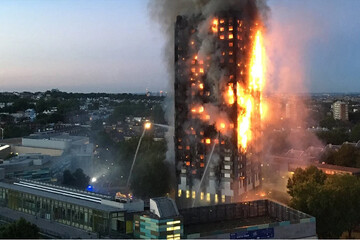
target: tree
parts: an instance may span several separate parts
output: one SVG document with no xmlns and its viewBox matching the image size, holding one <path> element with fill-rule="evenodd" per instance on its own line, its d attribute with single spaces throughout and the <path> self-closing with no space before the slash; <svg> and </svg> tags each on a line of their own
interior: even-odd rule
<svg viewBox="0 0 360 240">
<path fill-rule="evenodd" d="M 356 167 L 356 164 L 358 158 L 360 161 L 360 153 L 358 149 L 356 147 L 349 144 L 343 144 L 339 151 L 335 153 L 335 160 L 334 164 L 336 165 L 348 167 Z"/>
<path fill-rule="evenodd" d="M 75 180 L 75 187 L 82 189 L 84 189 L 88 186 L 90 181 L 90 177 L 84 174 L 83 170 L 79 168 L 73 173 L 73 176 Z"/>
<path fill-rule="evenodd" d="M 19 220 L 10 224 L 0 226 L 0 238 L 5 239 L 36 239 L 40 237 L 39 233 L 40 229 L 34 224 L 31 223 L 27 221 L 23 218 L 20 218 Z"/>
<path fill-rule="evenodd" d="M 327 164 L 331 164 L 348 167 L 360 167 L 360 149 L 352 145 L 348 144 L 343 144 L 339 150 L 337 151 L 329 150 L 322 154 L 321 159 L 321 161 L 327 163 Z"/>
<path fill-rule="evenodd" d="M 131 183 L 131 188 L 135 196 L 143 198 L 164 196 L 165 194 L 170 192 L 170 175 L 169 171 L 170 167 L 163 159 L 159 159 L 151 155 L 147 160 L 137 165 L 132 178 Z"/>
<path fill-rule="evenodd" d="M 354 176 L 348 175 L 341 175 L 327 176 L 315 167 L 312 166 L 304 170 L 300 169 L 296 170 L 293 176 L 288 182 L 288 192 L 292 198 L 290 204 L 292 207 L 316 217 L 317 231 L 320 238 L 339 238 L 344 231 L 348 231 L 350 236 L 353 229 L 360 224 L 360 217 L 358 213 L 360 209 L 358 202 L 360 201 L 360 180 Z"/>
<path fill-rule="evenodd" d="M 321 140 L 327 144 L 334 144 L 339 145 L 346 141 L 347 141 L 351 140 L 349 139 L 350 137 L 347 131 L 343 129 L 335 129 L 337 130 L 333 130 L 327 131 L 319 132 L 316 134 L 320 140 Z"/>
<path fill-rule="evenodd" d="M 347 175 L 336 175 L 329 177 L 325 183 L 324 189 L 330 194 L 330 199 L 333 199 L 334 205 L 336 208 L 334 219 L 335 225 L 343 227 L 339 231 L 339 232 L 344 230 L 344 227 L 349 233 L 349 238 L 351 238 L 351 234 L 352 230 L 360 224 L 360 215 L 359 217 L 360 205 L 359 203 L 360 199 L 360 180 L 354 176 L 346 174 Z"/>
<path fill-rule="evenodd" d="M 287 186 L 289 195 L 292 197 L 290 205 L 295 208 L 305 212 L 309 212 L 307 203 L 309 199 L 319 191 L 319 189 L 324 183 L 326 179 L 326 174 L 314 166 L 310 166 L 305 170 L 299 168 L 295 170 L 293 177 L 288 180 Z"/>
<path fill-rule="evenodd" d="M 62 182 L 64 185 L 73 186 L 75 185 L 75 179 L 71 173 L 70 170 L 65 170 L 63 173 L 63 182 Z"/>
<path fill-rule="evenodd" d="M 84 174 L 83 170 L 79 168 L 74 171 L 76 172 L 71 173 L 70 170 L 65 170 L 63 173 L 63 181 L 62 183 L 67 186 L 73 187 L 81 189 L 85 189 L 88 185 L 90 180 L 90 177 Z"/>
<path fill-rule="evenodd" d="M 337 122 L 333 117 L 329 116 L 319 122 L 320 127 L 329 129 L 330 130 L 336 127 L 337 126 Z"/>
<path fill-rule="evenodd" d="M 352 142 L 356 142 L 360 140 L 360 123 L 359 123 L 353 127 L 351 132 L 350 139 Z"/>
<path fill-rule="evenodd" d="M 165 157 L 167 149 L 165 141 L 154 141 L 152 137 L 148 136 L 145 136 L 140 147 L 134 168 L 130 184 L 131 189 L 134 195 L 137 197 L 145 198 L 159 196 L 163 196 L 170 192 L 171 186 L 171 177 L 170 170 L 173 166 L 166 162 Z M 127 179 L 139 138 L 134 138 L 129 141 L 121 142 L 118 147 L 119 153 L 118 157 L 119 161 L 118 165 L 120 165 L 123 171 L 121 174 Z"/>
<path fill-rule="evenodd" d="M 30 128 L 30 127 L 25 125 L 21 125 L 9 124 L 11 125 L 6 125 L 4 129 L 4 138 L 11 138 L 27 136 L 33 132 Z"/>
</svg>

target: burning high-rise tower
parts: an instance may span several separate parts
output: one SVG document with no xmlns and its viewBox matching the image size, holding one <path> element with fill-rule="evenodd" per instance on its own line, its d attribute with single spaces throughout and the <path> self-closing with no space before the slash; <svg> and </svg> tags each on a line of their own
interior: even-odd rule
<svg viewBox="0 0 360 240">
<path fill-rule="evenodd" d="M 260 134 L 262 89 L 263 83 L 263 52 L 261 34 L 261 23 L 255 1 L 249 0 L 239 9 L 223 9 L 216 11 L 208 18 L 202 14 L 177 16 L 175 31 L 175 151 L 177 178 L 177 201 L 180 207 L 187 207 L 204 204 L 213 204 L 237 201 L 246 192 L 260 185 L 259 157 L 261 152 Z"/>
</svg>

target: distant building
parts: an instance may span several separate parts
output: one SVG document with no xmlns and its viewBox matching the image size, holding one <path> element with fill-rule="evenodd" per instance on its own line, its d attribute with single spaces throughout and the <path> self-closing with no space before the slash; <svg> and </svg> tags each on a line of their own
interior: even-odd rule
<svg viewBox="0 0 360 240">
<path fill-rule="evenodd" d="M 52 180 L 62 176 L 64 170 L 69 169 L 71 164 L 71 158 L 67 157 L 60 157 L 38 154 L 22 154 L 1 162 L 0 167 L 4 172 L 5 178 L 20 178 L 39 181 L 48 182 Z"/>
<path fill-rule="evenodd" d="M 29 118 L 32 123 L 36 118 L 36 113 L 35 109 L 27 109 L 25 112 L 25 117 Z"/>
<path fill-rule="evenodd" d="M 22 147 L 25 148 L 24 151 L 27 149 L 39 152 L 38 150 L 43 149 L 48 149 L 54 151 L 61 152 L 60 156 L 71 156 L 71 167 L 74 169 L 78 168 L 82 168 L 85 174 L 91 175 L 93 170 L 93 151 L 94 147 L 92 143 L 90 143 L 88 137 L 78 136 L 73 136 L 68 134 L 48 133 L 41 133 L 37 134 L 33 134 L 29 136 L 22 139 Z"/>
<path fill-rule="evenodd" d="M 345 121 L 349 120 L 348 111 L 348 104 L 344 102 L 340 101 L 336 101 L 333 105 L 333 116 L 335 120 L 340 120 Z"/>
<path fill-rule="evenodd" d="M 15 155 L 19 155 L 19 157 L 9 160 L 9 165 L 20 166 L 28 161 L 27 166 L 33 166 L 30 168 L 43 169 L 48 167 L 46 175 L 51 174 L 60 173 L 59 171 L 66 167 L 73 169 L 81 168 L 87 175 L 91 176 L 93 172 L 93 154 L 94 146 L 90 142 L 88 137 L 79 136 L 75 136 L 63 133 L 43 133 L 31 134 L 30 136 L 24 137 L 19 141 L 9 143 L 11 150 Z M 31 179 L 35 178 L 23 176 L 22 173 L 31 169 L 26 168 L 21 170 L 21 174 L 19 175 L 15 174 L 14 176 L 10 174 L 9 170 L 6 170 L 6 176 L 11 177 L 21 177 Z M 31 163 L 33 158 L 39 158 L 43 158 L 50 159 L 50 161 L 44 161 L 39 165 L 36 166 Z M 56 162 L 56 167 L 52 164 Z M 28 174 L 32 174 L 32 172 L 28 172 Z M 7 139 L 3 142 L 6 143 Z M 57 165 L 58 162 L 61 165 Z"/>
</svg>

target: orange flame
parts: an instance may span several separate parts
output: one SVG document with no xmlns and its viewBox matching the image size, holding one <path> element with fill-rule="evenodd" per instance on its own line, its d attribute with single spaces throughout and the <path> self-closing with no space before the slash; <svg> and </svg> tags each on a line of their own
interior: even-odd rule
<svg viewBox="0 0 360 240">
<path fill-rule="evenodd" d="M 218 19 L 214 19 L 212 23 L 212 29 L 213 33 L 217 33 L 218 31 Z"/>
<path fill-rule="evenodd" d="M 264 113 L 262 103 L 262 97 L 261 95 L 263 87 L 264 81 L 264 49 L 262 39 L 261 31 L 259 29 L 256 34 L 251 55 L 249 73 L 248 86 L 244 86 L 238 82 L 237 85 L 237 92 L 236 90 L 237 98 L 238 110 L 237 129 L 238 147 L 241 152 L 246 152 L 247 150 L 249 141 L 254 137 L 253 129 L 254 125 L 260 121 L 259 117 L 263 118 Z M 259 112 L 260 116 L 255 115 Z M 261 126 L 258 123 L 257 127 Z"/>
<path fill-rule="evenodd" d="M 256 35 L 255 40 L 252 57 L 250 63 L 250 82 L 249 86 L 250 90 L 259 91 L 261 92 L 262 90 L 264 70 L 263 69 L 263 49 L 261 35 L 260 29 Z"/>
<path fill-rule="evenodd" d="M 228 87 L 227 93 L 226 96 L 227 103 L 230 105 L 233 105 L 235 101 L 234 91 L 233 86 L 231 83 Z"/>
</svg>

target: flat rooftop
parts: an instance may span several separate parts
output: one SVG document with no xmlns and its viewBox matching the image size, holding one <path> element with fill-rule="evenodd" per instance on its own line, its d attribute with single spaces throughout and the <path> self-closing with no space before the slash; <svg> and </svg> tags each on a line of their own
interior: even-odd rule
<svg viewBox="0 0 360 240">
<path fill-rule="evenodd" d="M 13 190 L 38 196 L 55 200 L 73 204 L 90 208 L 103 211 L 110 212 L 115 212 L 124 211 L 126 210 L 119 207 L 110 206 L 101 203 L 102 199 L 108 201 L 110 196 L 107 196 L 107 199 L 105 198 L 106 196 L 102 198 L 101 195 L 87 194 L 85 192 L 66 190 L 63 188 L 59 188 L 53 185 L 49 186 L 47 185 L 37 184 L 33 182 L 16 181 L 12 183 L 0 182 L 0 188 L 3 188 Z"/>
<path fill-rule="evenodd" d="M 257 225 L 261 225 L 279 222 L 279 221 L 268 216 L 265 216 L 261 217 L 256 217 L 238 220 L 238 219 L 231 220 L 218 222 L 198 224 L 185 225 L 187 226 L 184 229 L 185 236 L 186 235 L 192 234 L 196 233 L 211 232 L 215 230 L 217 231 L 221 230 L 225 232 L 227 230 L 241 229 L 245 227 L 245 228 Z"/>
<path fill-rule="evenodd" d="M 79 136 L 74 136 L 67 134 L 52 133 L 48 133 L 46 134 L 32 134 L 22 138 L 27 139 L 37 139 L 42 140 L 40 139 L 45 139 L 57 141 L 75 141 L 80 140 L 85 138 L 87 137 Z"/>
<path fill-rule="evenodd" d="M 193 208 L 181 209 L 179 211 L 181 216 L 183 217 L 184 231 L 185 236 L 195 234 L 201 234 L 201 237 L 211 236 L 224 233 L 230 233 L 235 230 L 242 231 L 275 227 L 281 225 L 287 225 L 308 222 L 314 222 L 316 218 L 271 200 L 263 199 L 260 200 L 227 204 L 222 204 L 211 206 L 205 206 Z"/>
</svg>

